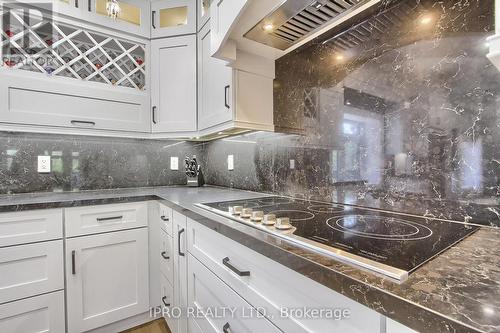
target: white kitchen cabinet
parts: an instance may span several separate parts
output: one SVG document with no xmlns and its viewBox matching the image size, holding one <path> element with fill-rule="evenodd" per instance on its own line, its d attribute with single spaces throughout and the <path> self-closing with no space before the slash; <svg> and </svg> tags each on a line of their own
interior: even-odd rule
<svg viewBox="0 0 500 333">
<path fill-rule="evenodd" d="M 0 247 L 50 240 L 58 239 L 62 238 L 63 222 L 62 213 L 62 209 L 48 209 L 44 210 L 33 210 L 18 212 L 9 212 L 0 214 Z"/>
<path fill-rule="evenodd" d="M 152 73 L 151 77 L 152 81 L 152 129 L 153 133 L 193 133 L 197 128 L 196 118 L 197 114 L 196 105 L 196 35 L 188 35 L 188 36 L 165 38 L 152 41 Z"/>
<path fill-rule="evenodd" d="M 157 38 L 190 34 L 196 33 L 196 22 L 197 18 L 196 11 L 196 0 L 156 0 L 151 3 L 151 38 Z"/>
<path fill-rule="evenodd" d="M 211 57 L 210 46 L 211 25 L 208 24 L 203 27 L 198 35 L 198 129 L 202 131 L 211 127 L 225 123 L 233 119 L 232 100 L 232 68 L 226 66 L 226 61 Z"/>
<path fill-rule="evenodd" d="M 171 331 L 175 333 L 187 333 L 187 320 L 185 312 L 187 305 L 187 240 L 186 236 L 187 230 L 187 217 L 175 211 L 173 213 L 174 241 L 174 267 L 173 290 L 174 297 L 173 300 L 173 307 L 182 309 L 184 313 L 180 318 L 171 318 L 174 320 L 169 320 L 169 325 L 172 324 Z"/>
<path fill-rule="evenodd" d="M 64 298 L 64 291 L 59 291 L 25 299 L 1 305 L 0 306 L 0 332 L 9 333 L 37 333 L 41 332 L 48 333 L 65 333 Z"/>
<path fill-rule="evenodd" d="M 160 274 L 160 298 L 157 303 L 163 308 L 163 313 L 167 315 L 165 315 L 165 319 L 169 327 L 173 333 L 177 333 L 173 329 L 175 323 L 173 319 L 167 314 L 171 313 L 174 300 L 174 290 L 172 285 L 170 281 L 162 274 Z"/>
<path fill-rule="evenodd" d="M 232 61 L 236 59 L 236 47 L 232 43 L 228 43 L 228 38 L 233 27 L 237 22 L 239 16 L 247 4 L 249 0 L 212 0 L 210 7 L 210 13 L 212 33 L 211 36 L 211 51 L 212 55 L 223 60 Z M 225 50 L 228 45 L 230 50 Z"/>
<path fill-rule="evenodd" d="M 380 314 L 338 293 L 333 291 L 282 265 L 194 221 L 188 219 L 188 251 L 246 301 L 254 307 L 266 309 L 266 314 L 271 321 L 284 332 L 334 332 L 357 333 L 368 332 L 375 333 L 380 332 L 381 323 L 384 319 Z M 348 309 L 349 317 L 337 319 L 330 317 L 318 318 L 282 313 L 282 309 L 301 309 L 299 308 L 318 309 Z M 198 323 L 203 330 L 202 324 Z"/>
<path fill-rule="evenodd" d="M 145 40 L 111 30 L 101 28 L 97 30 L 93 25 L 65 18 L 46 16 L 39 22 L 37 18 L 29 15 L 18 15 L 11 18 L 10 27 L 12 37 L 7 40 L 2 50 L 3 65 L 0 69 L 0 129 L 11 130 L 32 130 L 48 129 L 52 132 L 77 133 L 111 133 L 124 132 L 137 134 L 150 132 L 150 100 L 146 88 L 146 80 L 148 69 L 145 59 L 149 57 L 149 46 Z M 27 45 L 21 41 L 28 37 L 38 42 L 35 46 Z M 26 58 L 28 52 L 33 59 Z"/>
<path fill-rule="evenodd" d="M 35 73 L 11 69 L 0 69 L 0 123 L 25 125 L 59 127 L 71 129 L 75 131 L 89 130 L 110 131 L 149 132 L 149 101 L 146 93 L 128 88 L 116 87 L 96 82 L 83 82 L 64 77 L 47 76 L 40 73 Z"/>
<path fill-rule="evenodd" d="M 173 245 L 173 241 L 172 237 L 162 230 L 160 231 L 161 241 L 161 246 L 159 255 L 160 257 L 160 270 L 163 275 L 168 279 L 171 284 L 173 280 L 173 275 L 174 267 L 173 263 L 174 259 Z"/>
<path fill-rule="evenodd" d="M 189 305 L 196 310 L 205 311 L 208 309 L 235 309 L 234 315 L 228 311 L 219 316 L 198 316 L 193 319 L 203 332 L 256 332 L 277 333 L 282 332 L 260 313 L 237 294 L 206 267 L 189 253 L 188 262 L 188 293 Z"/>
<path fill-rule="evenodd" d="M 63 240 L 54 241 L 15 246 L 0 248 L 0 303 L 6 302 L 58 290 L 64 288 L 63 255 Z"/>
<path fill-rule="evenodd" d="M 149 310 L 148 269 L 148 232 L 146 228 L 135 229 L 66 239 L 66 277 L 68 332 L 74 333 L 87 331 L 96 328 L 143 313 Z"/>
<path fill-rule="evenodd" d="M 86 206 L 67 208 L 65 211 L 65 233 L 66 237 L 71 237 L 122 230 L 134 228 L 144 227 L 148 225 L 148 206 L 147 202 L 132 202 L 130 203 L 108 204 L 104 205 Z"/>
<path fill-rule="evenodd" d="M 226 62 L 211 56 L 210 47 L 210 38 L 212 26 L 212 21 L 201 29 L 198 35 L 198 128 L 201 136 L 215 135 L 219 133 L 224 134 L 233 134 L 238 131 L 251 130 L 265 130 L 274 131 L 273 106 L 273 79 L 264 75 L 251 73 L 244 70 L 228 67 Z"/>
<path fill-rule="evenodd" d="M 150 5 L 149 1 L 139 0 L 119 0 L 120 10 L 116 19 L 109 17 L 106 8 L 107 0 L 48 0 L 42 2 L 32 1 L 31 4 L 42 9 L 48 10 L 52 13 L 62 14 L 70 17 L 75 20 L 95 24 L 107 28 L 111 28 L 121 32 L 137 35 L 142 37 L 149 38 L 150 30 Z"/>
</svg>

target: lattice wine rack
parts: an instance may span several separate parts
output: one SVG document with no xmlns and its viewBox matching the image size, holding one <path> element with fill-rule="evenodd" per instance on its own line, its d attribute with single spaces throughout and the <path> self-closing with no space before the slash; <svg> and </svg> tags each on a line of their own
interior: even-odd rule
<svg viewBox="0 0 500 333">
<path fill-rule="evenodd" d="M 3 22 L 1 32 L 1 39 L 2 65 L 11 69 L 16 69 L 42 73 L 54 76 L 61 76 L 80 80 L 132 88 L 141 90 L 145 90 L 145 45 L 139 44 L 92 31 L 88 31 L 78 27 L 56 21 L 48 17 L 33 15 L 24 15 L 22 11 L 11 10 L 0 13 Z"/>
</svg>

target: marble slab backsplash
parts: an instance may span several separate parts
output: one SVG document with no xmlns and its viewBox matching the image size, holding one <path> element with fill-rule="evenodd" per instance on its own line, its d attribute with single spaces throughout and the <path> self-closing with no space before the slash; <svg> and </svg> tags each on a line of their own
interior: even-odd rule
<svg viewBox="0 0 500 333">
<path fill-rule="evenodd" d="M 71 191 L 169 185 L 181 185 L 187 183 L 183 167 L 183 160 L 185 155 L 201 154 L 201 146 L 187 142 L 98 137 L 22 133 L 0 132 L 0 194 L 57 191 Z M 52 169 L 50 173 L 45 174 L 37 172 L 37 155 L 50 155 Z M 170 170 L 170 156 L 178 156 L 180 170 L 175 171 Z"/>
<path fill-rule="evenodd" d="M 494 0 L 452 1 L 402 0 L 398 1 L 382 1 L 380 7 L 369 17 L 360 17 L 328 32 L 295 51 L 277 60 L 274 97 L 275 109 L 275 124 L 279 131 L 296 134 L 258 133 L 224 139 L 206 144 L 204 156 L 209 167 L 206 174 L 207 183 L 397 211 L 500 227 L 500 73 L 488 60 L 486 38 L 494 33 Z M 227 171 L 227 154 L 234 154 L 235 171 Z"/>
</svg>

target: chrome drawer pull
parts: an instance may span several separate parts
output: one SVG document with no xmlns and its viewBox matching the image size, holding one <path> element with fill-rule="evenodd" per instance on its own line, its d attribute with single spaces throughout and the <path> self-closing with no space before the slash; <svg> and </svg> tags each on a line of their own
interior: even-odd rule
<svg viewBox="0 0 500 333">
<path fill-rule="evenodd" d="M 164 259 L 169 260 L 170 258 L 164 250 L 162 253 L 161 251 L 161 255 Z"/>
<path fill-rule="evenodd" d="M 107 217 L 101 218 L 97 218 L 97 221 L 100 222 L 112 220 L 116 220 L 121 219 L 124 217 L 122 216 L 114 216 L 112 217 Z"/>
<path fill-rule="evenodd" d="M 231 329 L 229 323 L 226 323 L 223 327 L 223 332 L 225 333 L 229 333 L 232 331 L 230 331 Z"/>
<path fill-rule="evenodd" d="M 230 265 L 230 261 L 229 257 L 225 257 L 222 261 L 223 264 L 235 273 L 240 276 L 250 276 L 250 271 L 241 271 L 235 267 L 231 264 Z"/>
<path fill-rule="evenodd" d="M 88 121 L 72 120 L 71 119 L 71 124 L 74 125 L 82 125 L 93 126 L 97 125 L 94 123 L 96 122 Z"/>
<path fill-rule="evenodd" d="M 168 220 L 170 219 L 165 216 L 161 216 L 161 218 L 160 216 L 161 220 L 166 221 L 164 222 L 170 221 Z"/>
<path fill-rule="evenodd" d="M 185 230 L 183 227 L 182 229 L 178 231 L 178 252 L 179 256 L 185 256 L 185 252 L 184 254 L 181 250 L 181 236 L 183 232 L 184 234 Z"/>
<path fill-rule="evenodd" d="M 71 254 L 72 271 L 72 275 L 76 275 L 76 271 L 75 262 L 76 251 L 74 249 Z"/>
</svg>

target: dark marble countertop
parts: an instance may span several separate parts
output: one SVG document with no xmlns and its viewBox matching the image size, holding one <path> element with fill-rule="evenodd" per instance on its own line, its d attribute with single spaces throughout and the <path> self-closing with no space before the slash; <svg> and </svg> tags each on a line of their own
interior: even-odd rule
<svg viewBox="0 0 500 333">
<path fill-rule="evenodd" d="M 196 207 L 194 203 L 259 197 L 265 194 L 215 187 L 194 188 L 180 187 L 152 187 L 144 188 L 89 191 L 66 193 L 37 193 L 0 196 L 0 212 L 75 206 L 159 199 L 193 219 L 240 243 L 384 315 L 420 332 L 500 332 L 500 230 L 492 228 L 483 228 L 474 234 L 421 267 L 402 284 L 397 283 L 287 242 L 257 229 L 218 216 Z"/>
</svg>

